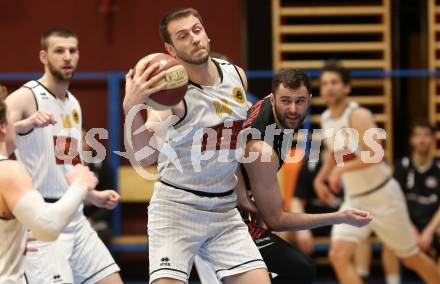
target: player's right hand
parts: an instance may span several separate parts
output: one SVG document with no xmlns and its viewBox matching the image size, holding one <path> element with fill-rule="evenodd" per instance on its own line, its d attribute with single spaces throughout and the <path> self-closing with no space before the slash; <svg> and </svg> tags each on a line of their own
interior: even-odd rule
<svg viewBox="0 0 440 284">
<path fill-rule="evenodd" d="M 259 215 L 259 212 L 254 201 L 248 199 L 246 200 L 240 200 L 240 202 L 237 198 L 237 206 L 242 213 L 250 215 L 249 216 L 251 221 L 253 221 L 257 219 Z"/>
<path fill-rule="evenodd" d="M 45 127 L 49 125 L 53 125 L 57 123 L 57 121 L 54 115 L 48 112 L 38 111 L 34 113 L 26 119 L 25 118 L 25 123 L 28 127 L 29 129 Z"/>
<path fill-rule="evenodd" d="M 372 218 L 369 212 L 353 208 L 349 208 L 341 211 L 340 212 L 342 215 L 342 223 L 343 223 L 357 227 L 362 227 L 368 225 L 372 220 Z"/>
<path fill-rule="evenodd" d="M 313 183 L 314 187 L 314 189 L 319 199 L 326 204 L 331 205 L 335 203 L 336 203 L 337 200 L 335 195 L 331 192 L 328 186 L 323 182 L 319 180 L 315 179 Z"/>
<path fill-rule="evenodd" d="M 77 185 L 81 187 L 86 188 L 90 191 L 94 189 L 95 189 L 96 186 L 98 182 L 98 180 L 94 173 L 90 171 L 90 169 L 86 166 L 80 165 L 82 164 L 77 164 L 71 171 L 66 174 L 66 178 L 69 185 L 73 185 L 71 184 Z"/>
<path fill-rule="evenodd" d="M 150 61 L 146 60 L 139 64 L 138 71 L 136 72 L 131 68 L 125 77 L 126 81 L 125 88 L 125 95 L 123 103 L 123 107 L 126 114 L 132 107 L 136 105 L 145 103 L 150 95 L 164 89 L 166 86 L 166 81 L 160 84 L 159 83 L 164 77 L 166 73 L 162 72 L 153 77 L 148 79 L 153 72 L 159 67 L 159 63 L 155 63 L 148 67 Z"/>
</svg>

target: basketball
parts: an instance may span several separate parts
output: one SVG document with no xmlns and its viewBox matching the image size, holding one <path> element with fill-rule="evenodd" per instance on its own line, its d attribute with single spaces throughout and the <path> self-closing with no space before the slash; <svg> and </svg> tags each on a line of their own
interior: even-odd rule
<svg viewBox="0 0 440 284">
<path fill-rule="evenodd" d="M 148 66 L 155 63 L 159 63 L 159 67 L 150 75 L 150 78 L 165 71 L 165 77 L 156 84 L 162 84 L 165 80 L 166 84 L 165 89 L 155 93 L 153 93 L 145 103 L 159 110 L 167 109 L 176 105 L 182 100 L 187 90 L 188 76 L 184 66 L 180 64 L 181 63 L 171 56 L 163 53 L 154 53 L 144 57 L 137 62 L 135 69 L 135 73 L 144 71 L 139 69 L 142 63 L 146 60 L 150 61 Z"/>
</svg>

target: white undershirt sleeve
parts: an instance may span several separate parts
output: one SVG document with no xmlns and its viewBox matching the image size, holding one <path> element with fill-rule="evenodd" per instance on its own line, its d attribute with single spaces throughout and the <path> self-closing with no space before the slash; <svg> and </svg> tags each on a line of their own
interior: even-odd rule
<svg viewBox="0 0 440 284">
<path fill-rule="evenodd" d="M 87 189 L 75 185 L 71 185 L 63 196 L 56 203 L 46 203 L 39 192 L 35 190 L 33 190 L 23 196 L 18 202 L 13 210 L 14 215 L 26 228 L 30 229 L 34 237 L 41 241 L 53 241 L 57 239 L 59 235 L 70 222 L 74 216 L 78 208 L 83 201 L 87 194 Z"/>
</svg>

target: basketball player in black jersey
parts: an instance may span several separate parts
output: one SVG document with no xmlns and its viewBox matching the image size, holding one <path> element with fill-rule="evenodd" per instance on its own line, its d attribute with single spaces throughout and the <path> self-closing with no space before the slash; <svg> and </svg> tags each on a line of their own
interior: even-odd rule
<svg viewBox="0 0 440 284">
<path fill-rule="evenodd" d="M 311 98 L 311 83 L 309 78 L 303 71 L 288 69 L 281 71 L 274 76 L 272 84 L 272 94 L 254 104 L 248 113 L 248 117 L 244 124 L 243 135 L 247 135 L 248 131 L 257 132 L 261 135 L 249 135 L 246 143 L 244 159 L 242 163 L 243 174 L 238 175 L 237 191 L 239 200 L 237 205 L 252 212 L 258 212 L 259 216 L 269 229 L 259 226 L 254 222 L 248 222 L 249 231 L 261 253 L 275 284 L 292 283 L 311 283 L 314 277 L 314 268 L 309 258 L 297 249 L 270 232 L 270 230 L 279 231 L 309 229 L 328 225 L 344 223 L 359 227 L 366 225 L 372 220 L 368 212 L 353 209 L 349 209 L 335 213 L 319 214 L 308 214 L 284 212 L 282 208 L 282 200 L 277 178 L 277 171 L 282 165 L 291 145 L 284 143 L 292 134 L 292 130 L 298 129 L 306 117 Z M 249 200 L 247 189 L 251 190 L 253 200 Z"/>
<path fill-rule="evenodd" d="M 256 206 L 265 224 L 273 231 L 306 229 L 341 223 L 345 223 L 357 226 L 367 225 L 371 219 L 367 212 L 349 209 L 340 213 L 316 214 L 305 214 L 284 212 L 282 208 L 282 201 L 276 174 L 278 169 L 282 166 L 291 146 L 286 139 L 291 139 L 293 129 L 298 129 L 304 120 L 311 102 L 311 83 L 309 78 L 303 71 L 289 69 L 281 71 L 275 75 L 272 84 L 272 94 L 257 103 L 250 109 L 247 121 L 245 122 L 244 127 L 258 129 L 262 135 L 258 138 L 252 137 L 247 140 L 246 151 L 247 156 L 257 153 L 258 158 L 250 163 L 243 163 L 245 170 Z M 274 235 L 267 231 L 259 235 L 255 225 L 249 225 L 251 234 L 256 237 L 255 242 L 261 247 L 260 251 L 270 271 L 279 275 L 273 279 L 273 283 L 310 283 L 313 278 L 313 270 L 308 267 L 310 263 L 308 259 L 296 249 Z M 300 269 L 292 269 L 292 264 L 298 264 Z M 264 155 L 270 155 L 269 161 L 265 161 Z M 273 144 L 270 143 L 272 132 L 273 131 Z"/>
<path fill-rule="evenodd" d="M 440 254 L 440 234 L 438 230 L 440 223 L 440 161 L 434 157 L 433 148 L 433 144 L 435 140 L 435 132 L 433 126 L 426 120 L 420 119 L 413 123 L 411 129 L 410 144 L 412 152 L 410 156 L 403 157 L 395 166 L 394 172 L 394 176 L 399 183 L 405 195 L 409 213 L 416 237 L 419 248 L 425 252 L 431 252 L 438 258 Z"/>
</svg>

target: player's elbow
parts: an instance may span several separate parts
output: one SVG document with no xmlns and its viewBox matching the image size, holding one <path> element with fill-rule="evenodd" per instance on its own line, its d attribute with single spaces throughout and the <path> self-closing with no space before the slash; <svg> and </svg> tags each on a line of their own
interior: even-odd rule
<svg viewBox="0 0 440 284">
<path fill-rule="evenodd" d="M 264 221 L 265 223 L 271 230 L 276 231 L 282 231 L 285 229 L 282 221 L 281 214 L 277 212 L 278 213 L 274 213 L 266 214 L 266 216 L 263 216 Z"/>
<path fill-rule="evenodd" d="M 58 223 L 44 215 L 40 215 L 33 220 L 33 226 L 29 229 L 32 231 L 32 235 L 39 241 L 48 242 L 55 241 L 62 232 L 66 224 Z"/>
</svg>

